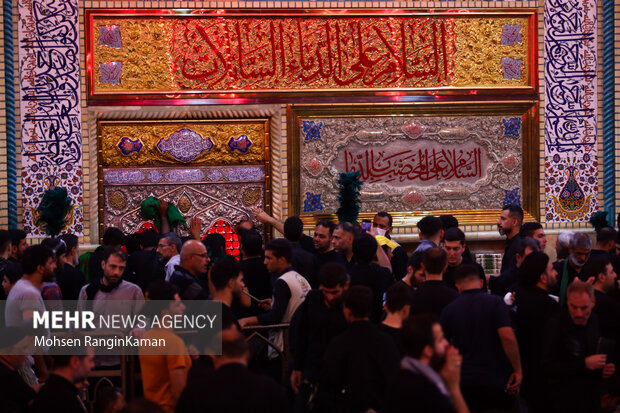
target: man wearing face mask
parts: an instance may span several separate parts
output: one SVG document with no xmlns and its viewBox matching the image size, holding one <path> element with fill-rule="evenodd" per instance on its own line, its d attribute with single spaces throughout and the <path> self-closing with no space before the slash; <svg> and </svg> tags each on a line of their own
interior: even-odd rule
<svg viewBox="0 0 620 413">
<path fill-rule="evenodd" d="M 294 407 L 294 413 L 306 411 L 307 402 L 316 388 L 326 348 L 331 339 L 345 330 L 347 326 L 342 309 L 342 295 L 349 285 L 348 275 L 344 266 L 335 262 L 331 262 L 324 265 L 319 274 L 319 281 L 320 287 L 309 292 L 304 302 L 300 305 L 293 318 L 293 335 L 291 339 L 295 350 L 293 364 L 293 369 L 290 379 L 292 388 L 297 395 Z"/>
<path fill-rule="evenodd" d="M 558 273 L 558 284 L 555 288 L 550 290 L 551 293 L 559 296 L 559 300 L 561 307 L 566 307 L 566 290 L 568 286 L 576 277 L 584 281 L 582 269 L 590 257 L 592 246 L 591 238 L 585 233 L 576 233 L 571 239 L 569 246 L 569 255 L 565 260 L 554 263 L 554 268 Z"/>
<path fill-rule="evenodd" d="M 393 274 L 396 280 L 402 279 L 407 273 L 407 268 L 408 258 L 406 250 L 401 246 L 399 245 L 392 250 L 391 263 Z M 373 219 L 373 225 L 376 235 L 381 235 L 391 239 L 392 224 L 393 220 L 391 215 L 385 211 L 381 211 L 376 214 Z"/>
</svg>

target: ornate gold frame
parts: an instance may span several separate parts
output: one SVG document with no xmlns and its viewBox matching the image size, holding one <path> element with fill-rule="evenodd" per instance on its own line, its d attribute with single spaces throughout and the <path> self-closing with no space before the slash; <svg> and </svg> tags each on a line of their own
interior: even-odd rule
<svg viewBox="0 0 620 413">
<path fill-rule="evenodd" d="M 235 123 L 252 121 L 257 122 L 257 121 L 264 122 L 265 133 L 264 150 L 265 182 L 264 201 L 265 211 L 270 214 L 272 209 L 272 193 L 271 186 L 272 182 L 271 167 L 271 141 L 270 118 L 249 118 L 219 119 L 164 119 L 156 120 L 152 119 L 144 120 L 118 120 L 102 119 L 97 121 L 97 166 L 98 210 L 99 242 L 101 242 L 105 229 L 103 217 L 104 210 L 103 171 L 103 154 L 101 138 L 101 128 L 107 124 L 155 124 L 164 122 L 172 124 L 177 123 Z M 265 234 L 268 235 L 271 231 L 270 226 L 265 225 Z M 193 164 L 192 166 L 201 166 Z"/>
<path fill-rule="evenodd" d="M 325 218 L 336 220 L 336 214 L 314 215 L 301 213 L 300 192 L 300 118 L 326 117 L 401 116 L 449 115 L 454 116 L 477 115 L 525 115 L 522 125 L 523 137 L 523 172 L 522 205 L 525 215 L 525 220 L 539 220 L 540 214 L 538 202 L 539 192 L 539 180 L 538 153 L 539 149 L 538 104 L 537 100 L 513 100 L 497 102 L 451 102 L 443 104 L 432 103 L 408 104 L 389 104 L 373 105 L 349 104 L 289 105 L 287 111 L 289 206 L 289 215 L 300 216 L 306 230 L 312 230 L 319 219 Z M 415 225 L 419 219 L 426 215 L 453 214 L 459 221 L 460 225 L 484 225 L 495 224 L 501 210 L 497 209 L 471 210 L 431 210 L 409 211 L 389 211 L 394 219 L 394 226 L 407 227 Z M 375 213 L 360 213 L 359 219 L 372 219 Z"/>
</svg>

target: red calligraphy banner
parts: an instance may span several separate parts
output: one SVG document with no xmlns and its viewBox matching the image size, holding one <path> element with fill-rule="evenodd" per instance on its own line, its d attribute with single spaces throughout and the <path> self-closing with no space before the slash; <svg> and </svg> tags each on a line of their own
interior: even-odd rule
<svg viewBox="0 0 620 413">
<path fill-rule="evenodd" d="M 438 87 L 450 85 L 455 50 L 454 39 L 454 22 L 448 18 L 333 18 L 238 18 L 176 19 L 173 24 L 170 51 L 174 82 L 182 89 L 203 90 L 318 89 L 347 88 Z"/>
</svg>

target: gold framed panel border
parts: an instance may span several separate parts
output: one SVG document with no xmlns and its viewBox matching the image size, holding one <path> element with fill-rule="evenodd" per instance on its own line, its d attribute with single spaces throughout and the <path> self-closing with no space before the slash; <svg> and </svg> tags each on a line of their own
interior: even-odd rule
<svg viewBox="0 0 620 413">
<path fill-rule="evenodd" d="M 538 106 L 537 100 L 516 100 L 505 102 L 451 102 L 443 104 L 434 103 L 365 105 L 360 104 L 287 105 L 288 166 L 289 188 L 289 215 L 297 215 L 303 220 L 305 230 L 313 230 L 317 221 L 324 218 L 337 221 L 336 214 L 302 214 L 300 192 L 300 155 L 301 119 L 341 117 L 437 116 L 508 115 L 522 114 L 523 143 L 522 154 L 522 205 L 526 221 L 540 221 L 539 197 L 539 160 L 538 155 L 539 145 Z M 393 217 L 395 227 L 413 227 L 423 216 L 449 214 L 454 215 L 459 221 L 460 226 L 481 225 L 494 225 L 502 209 L 471 209 L 469 210 L 434 210 L 388 211 Z M 358 219 L 372 219 L 376 212 L 361 212 Z"/>
<path fill-rule="evenodd" d="M 174 119 L 130 119 L 125 120 L 113 119 L 97 119 L 96 124 L 97 150 L 97 170 L 98 208 L 97 215 L 98 219 L 99 243 L 101 243 L 105 229 L 104 220 L 104 177 L 103 170 L 106 169 L 103 164 L 102 129 L 107 125 L 150 124 L 160 124 L 164 123 L 168 124 L 209 123 L 234 123 L 263 122 L 264 132 L 263 164 L 265 169 L 264 195 L 264 207 L 266 212 L 271 214 L 273 205 L 272 192 L 271 129 L 271 118 L 257 117 L 235 117 L 233 118 L 218 118 L 202 119 L 190 118 L 184 119 L 180 118 Z M 271 232 L 271 227 L 265 224 L 265 235 L 269 236 Z M 211 164 L 208 166 L 233 166 L 229 164 Z M 158 165 L 141 165 L 144 167 L 152 167 Z M 193 164 L 184 166 L 201 166 Z M 166 169 L 166 166 L 160 166 Z"/>
<path fill-rule="evenodd" d="M 86 36 L 87 100 L 94 105 L 115 105 L 128 104 L 155 105 L 164 100 L 180 104 L 233 104 L 315 102 L 317 98 L 333 101 L 382 102 L 435 100 L 441 96 L 456 99 L 469 99 L 474 95 L 491 95 L 499 98 L 513 96 L 528 98 L 538 92 L 538 9 L 474 9 L 470 10 L 438 9 L 429 10 L 413 9 L 388 10 L 382 9 L 245 9 L 241 10 L 219 9 L 215 10 L 159 9 L 140 10 L 132 9 L 86 9 Z M 523 75 L 526 79 L 524 86 L 475 86 L 471 87 L 447 86 L 424 87 L 328 88 L 280 89 L 274 88 L 252 89 L 183 89 L 179 87 L 166 90 L 98 90 L 96 84 L 97 68 L 95 23 L 99 20 L 144 19 L 152 20 L 173 19 L 195 19 L 200 18 L 312 18 L 346 17 L 351 18 L 386 18 L 399 17 L 454 18 L 462 19 L 471 18 L 519 18 L 527 20 L 527 26 L 524 30 L 526 38 L 524 70 Z M 471 71 L 476 71 L 474 66 Z"/>
</svg>

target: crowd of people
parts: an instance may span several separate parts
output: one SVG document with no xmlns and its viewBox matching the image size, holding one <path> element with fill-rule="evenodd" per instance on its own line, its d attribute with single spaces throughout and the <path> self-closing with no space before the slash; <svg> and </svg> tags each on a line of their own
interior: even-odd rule
<svg viewBox="0 0 620 413">
<path fill-rule="evenodd" d="M 240 241 L 240 257 L 229 256 L 222 234 L 200 234 L 201 221 L 191 220 L 189 237 L 180 237 L 164 223 L 161 234 L 152 228 L 132 235 L 107 227 L 100 248 L 81 255 L 75 235 L 62 235 L 28 247 L 24 231 L 0 229 L 0 276 L 6 301 L 0 345 L 0 412 L 87 412 L 84 396 L 95 369 L 102 373 L 120 365 L 120 355 L 95 356 L 89 347 L 74 355 L 21 355 L 17 348 L 24 340 L 15 339 L 35 310 L 67 308 L 74 299 L 78 308 L 105 314 L 108 300 L 122 300 L 125 314 L 140 314 L 150 301 L 161 303 L 156 314 L 182 314 L 188 302 L 211 299 L 222 304 L 221 354 L 209 356 L 207 347 L 193 351 L 176 331 L 162 327 L 139 333 L 145 337 L 164 337 L 174 351 L 159 355 L 139 354 L 142 398 L 127 401 L 116 383 L 97 388 L 95 412 L 309 412 L 614 412 L 620 403 L 620 387 L 614 367 L 620 344 L 620 292 L 616 276 L 620 238 L 613 227 L 602 228 L 595 234 L 562 232 L 557 239 L 555 263 L 547 254 L 547 241 L 542 224 L 526 222 L 521 207 L 507 204 L 498 218 L 498 232 L 506 238 L 500 276 L 489 278 L 468 249 L 465 236 L 454 216 L 426 216 L 417 223 L 421 243 L 410 253 L 391 238 L 392 218 L 387 212 L 376 213 L 370 226 L 319 220 L 311 237 L 305 234 L 298 216 L 280 222 L 259 209 L 254 211 L 256 219 L 285 234 L 266 243 L 251 221 L 240 222 L 234 229 Z M 268 335 L 269 346 L 250 338 L 249 330 L 274 325 Z"/>
</svg>

